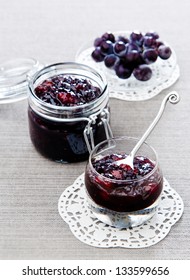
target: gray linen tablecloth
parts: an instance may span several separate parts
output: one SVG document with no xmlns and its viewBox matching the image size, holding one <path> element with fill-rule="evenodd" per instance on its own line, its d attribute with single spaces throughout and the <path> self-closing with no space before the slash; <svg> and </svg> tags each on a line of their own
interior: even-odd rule
<svg viewBox="0 0 190 280">
<path fill-rule="evenodd" d="M 183 216 L 172 228 L 169 234 L 160 243 L 145 249 L 103 249 L 92 247 L 82 243 L 72 235 L 68 226 L 60 217 L 57 209 L 58 199 L 65 188 L 71 184 L 84 170 L 86 163 L 62 165 L 48 160 L 37 153 L 31 143 L 28 131 L 27 108 L 27 99 L 16 103 L 0 105 L 0 259 L 189 259 L 190 241 L 189 229 L 190 223 L 190 196 L 189 188 L 190 174 L 189 170 L 190 140 L 190 120 L 189 115 L 190 93 L 189 79 L 190 71 L 190 58 L 189 51 L 190 39 L 189 32 L 190 4 L 189 0 L 174 1 L 170 0 L 164 1 L 139 0 L 133 1 L 122 0 L 118 1 L 104 0 L 100 1 L 82 0 L 35 0 L 31 1 L 17 0 L 0 0 L 0 62 L 11 58 L 22 57 L 34 57 L 44 64 L 65 61 L 74 61 L 77 50 L 84 41 L 108 31 L 138 29 L 142 31 L 156 30 L 176 51 L 181 73 L 180 79 L 170 88 L 179 92 L 182 101 L 176 106 L 168 105 L 162 120 L 147 141 L 157 150 L 164 175 L 173 187 L 180 195 L 184 201 L 185 209 Z M 149 101 L 132 102 L 110 99 L 112 129 L 115 136 L 124 135 L 141 136 L 157 112 L 162 99 L 171 89 L 167 89 Z"/>
</svg>

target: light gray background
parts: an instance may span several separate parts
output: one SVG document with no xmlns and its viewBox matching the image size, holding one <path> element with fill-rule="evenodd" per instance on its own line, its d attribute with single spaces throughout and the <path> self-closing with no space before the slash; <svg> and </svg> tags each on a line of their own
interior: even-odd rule
<svg viewBox="0 0 190 280">
<path fill-rule="evenodd" d="M 68 227 L 60 217 L 57 208 L 58 199 L 65 188 L 71 184 L 84 171 L 85 163 L 63 165 L 52 162 L 39 155 L 31 144 L 28 132 L 27 111 L 27 100 L 16 103 L 5 105 L 0 105 L 0 259 L 189 259 L 190 239 L 189 235 L 190 217 L 190 204 L 189 183 L 190 179 L 189 164 L 190 144 L 189 146 L 190 126 L 189 112 L 190 92 L 189 80 L 190 72 L 190 57 L 189 53 L 190 39 L 189 32 L 190 4 L 189 0 L 174 1 L 170 0 L 137 0 L 133 1 L 123 0 L 118 1 L 104 0 L 99 1 L 89 0 L 35 0 L 31 1 L 19 0 L 0 0 L 0 61 L 18 57 L 34 57 L 44 63 L 51 63 L 65 61 L 73 61 L 78 48 L 84 41 L 102 34 L 106 31 L 127 30 L 138 29 L 142 31 L 156 30 L 165 41 L 169 42 L 176 52 L 181 71 L 180 80 L 170 88 L 177 90 L 181 96 L 181 101 L 176 107 L 169 104 L 163 118 L 149 139 L 149 143 L 157 150 L 164 174 L 173 188 L 182 196 L 185 206 L 185 211 L 183 217 L 172 229 L 168 236 L 157 245 L 144 249 L 98 249 L 82 243 L 73 236 Z M 168 89 L 149 101 L 129 103 L 114 99 L 110 100 L 112 129 L 115 136 L 122 135 L 140 136 L 157 113 L 160 104 Z"/>
</svg>

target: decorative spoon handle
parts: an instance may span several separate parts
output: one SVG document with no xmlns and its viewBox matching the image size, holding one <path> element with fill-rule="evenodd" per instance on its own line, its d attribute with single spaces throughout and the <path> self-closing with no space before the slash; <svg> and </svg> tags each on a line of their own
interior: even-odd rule
<svg viewBox="0 0 190 280">
<path fill-rule="evenodd" d="M 164 111 L 166 105 L 168 101 L 173 104 L 175 104 L 179 102 L 180 98 L 179 94 L 177 92 L 173 91 L 166 95 L 166 96 L 163 100 L 161 104 L 160 108 L 155 118 L 151 124 L 140 139 L 137 143 L 133 149 L 130 154 L 130 156 L 134 158 L 135 155 L 138 150 L 143 143 L 152 131 L 160 119 Z"/>
</svg>

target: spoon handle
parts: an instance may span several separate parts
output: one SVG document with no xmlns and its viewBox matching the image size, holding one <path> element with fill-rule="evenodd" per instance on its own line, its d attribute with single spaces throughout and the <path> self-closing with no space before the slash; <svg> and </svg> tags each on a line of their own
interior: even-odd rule
<svg viewBox="0 0 190 280">
<path fill-rule="evenodd" d="M 179 102 L 180 98 L 179 94 L 175 91 L 173 91 L 166 95 L 162 102 L 159 110 L 155 118 L 151 124 L 143 135 L 137 143 L 133 149 L 130 154 L 133 158 L 134 156 L 140 147 L 152 131 L 160 119 L 163 113 L 166 106 L 166 104 L 168 101 L 173 104 L 175 104 Z"/>
</svg>

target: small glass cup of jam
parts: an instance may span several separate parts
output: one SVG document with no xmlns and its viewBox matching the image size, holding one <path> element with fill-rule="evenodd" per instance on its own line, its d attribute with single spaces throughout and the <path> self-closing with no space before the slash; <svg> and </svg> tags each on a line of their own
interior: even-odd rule
<svg viewBox="0 0 190 280">
<path fill-rule="evenodd" d="M 28 108 L 29 126 L 30 135 L 32 142 L 37 150 L 44 156 L 58 162 L 77 162 L 85 160 L 89 158 L 89 152 L 93 149 L 95 145 L 108 138 L 112 135 L 109 123 L 109 108 L 108 104 L 109 98 L 107 84 L 105 77 L 91 67 L 81 64 L 72 62 L 61 63 L 53 64 L 45 67 L 29 78 L 29 104 Z"/>
<path fill-rule="evenodd" d="M 153 148 L 144 142 L 134 158 L 134 169 L 132 169 L 127 165 L 123 164 L 119 165 L 114 163 L 127 157 L 127 156 L 138 141 L 137 138 L 123 137 L 106 140 L 98 144 L 91 152 L 85 172 L 85 187 L 87 195 L 87 200 L 90 208 L 96 217 L 101 221 L 107 224 L 115 227 L 124 228 L 134 227 L 143 224 L 155 214 L 158 206 L 163 186 L 163 177 L 162 172 L 159 166 L 157 154 Z"/>
</svg>

